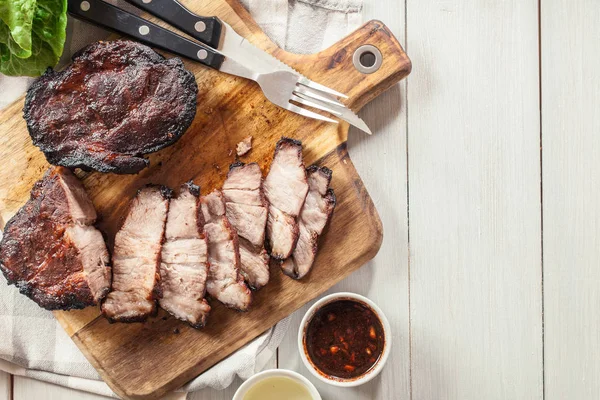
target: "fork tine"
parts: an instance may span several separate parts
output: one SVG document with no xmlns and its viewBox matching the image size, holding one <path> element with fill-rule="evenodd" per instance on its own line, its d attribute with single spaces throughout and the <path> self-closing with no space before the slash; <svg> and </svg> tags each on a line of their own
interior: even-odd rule
<svg viewBox="0 0 600 400">
<path fill-rule="evenodd" d="M 345 107 L 341 107 L 322 102 L 314 99 L 308 98 L 304 95 L 300 93 L 296 93 L 291 95 L 295 101 L 294 97 L 302 99 L 305 103 L 299 102 L 301 103 L 321 110 L 326 111 L 347 122 L 368 134 L 371 135 L 372 133 L 366 123 L 349 109 Z"/>
<path fill-rule="evenodd" d="M 294 90 L 294 93 L 297 94 L 299 93 L 309 97 L 309 98 L 317 100 L 334 105 L 340 107 L 344 108 L 345 106 L 344 104 L 326 94 L 321 93 L 314 89 L 309 88 L 297 85 Z"/>
<path fill-rule="evenodd" d="M 319 90 L 322 92 L 339 97 L 344 98 L 348 98 L 348 96 L 329 88 L 328 87 L 310 80 L 303 76 L 302 76 L 298 79 L 298 83 L 307 87 L 308 87 Z"/>
<path fill-rule="evenodd" d="M 306 109 L 302 108 L 290 103 L 289 103 L 284 107 L 288 110 L 304 116 L 307 117 L 328 122 L 334 123 L 338 124 L 338 121 L 326 117 L 319 114 Z"/>
<path fill-rule="evenodd" d="M 324 106 L 322 103 L 320 104 L 315 101 L 311 101 L 310 99 L 299 93 L 297 94 L 292 94 L 290 99 L 301 104 L 321 110 L 332 114 L 340 117 L 342 113 L 333 109 L 330 107 Z"/>
</svg>

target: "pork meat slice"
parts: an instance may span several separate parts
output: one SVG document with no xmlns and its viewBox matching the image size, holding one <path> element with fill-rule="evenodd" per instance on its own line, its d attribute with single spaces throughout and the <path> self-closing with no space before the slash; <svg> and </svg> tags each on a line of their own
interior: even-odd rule
<svg viewBox="0 0 600 400">
<path fill-rule="evenodd" d="M 308 173 L 308 177 L 309 191 L 299 216 L 299 239 L 291 257 L 282 262 L 281 267 L 284 273 L 296 279 L 301 279 L 309 272 L 312 266 L 316 255 L 318 239 L 330 218 L 336 205 L 336 199 L 333 189 L 329 188 L 332 175 L 332 171 L 325 167 L 312 166 L 307 169 Z"/>
<path fill-rule="evenodd" d="M 304 203 L 308 188 L 307 178 L 302 153 L 302 142 L 287 138 L 283 138 L 277 142 L 273 162 L 264 183 L 264 191 L 269 204 L 269 209 L 266 236 L 266 243 L 272 257 L 279 260 L 284 260 L 290 256 L 296 244 L 299 234 L 299 229 L 296 219 Z"/>
<path fill-rule="evenodd" d="M 201 205 L 202 213 L 205 223 L 204 227 L 208 242 L 209 273 L 207 283 L 207 290 L 210 295 L 227 306 L 244 312 L 249 309 L 252 300 L 250 291 L 240 273 L 240 258 L 238 238 L 236 231 L 226 217 L 225 202 L 222 194 L 219 190 L 215 190 L 208 195 L 201 197 Z"/>
<path fill-rule="evenodd" d="M 115 322 L 140 322 L 145 320 L 156 313 L 156 300 L 159 296 L 159 289 L 161 252 L 165 231 L 165 226 L 172 191 L 164 186 L 150 185 L 139 190 L 135 198 L 131 201 L 128 212 L 121 228 L 116 234 L 115 239 L 113 257 L 113 279 L 112 290 L 103 304 L 102 309 L 105 316 Z"/>
<path fill-rule="evenodd" d="M 29 297 L 40 306 L 49 310 L 59 310 L 79 309 L 99 303 L 108 292 L 110 285 L 110 259 L 102 233 L 92 226 L 98 216 L 82 184 L 69 169 L 61 167 L 52 167 L 46 173 L 43 178 L 34 185 L 29 200 L 6 225 L 0 247 L 0 267 L 9 284 L 15 284 L 21 292 Z"/>
<path fill-rule="evenodd" d="M 162 297 L 159 301 L 159 305 L 172 315 L 196 328 L 204 326 L 211 308 L 204 298 L 208 273 L 207 239 L 204 233 L 204 223 L 200 208 L 199 195 L 199 187 L 190 182 L 183 184 L 178 197 L 171 199 L 168 214 L 165 232 L 165 242 L 162 248 L 160 273 Z"/>
<path fill-rule="evenodd" d="M 240 250 L 241 272 L 249 286 L 258 290 L 269 282 L 269 257 L 264 247 L 265 231 L 268 214 L 268 204 L 263 192 L 261 167 L 256 163 L 245 164 L 241 163 L 235 163 L 230 166 L 227 178 L 223 187 L 223 193 L 226 204 L 226 214 L 231 224 L 238 233 Z"/>
</svg>

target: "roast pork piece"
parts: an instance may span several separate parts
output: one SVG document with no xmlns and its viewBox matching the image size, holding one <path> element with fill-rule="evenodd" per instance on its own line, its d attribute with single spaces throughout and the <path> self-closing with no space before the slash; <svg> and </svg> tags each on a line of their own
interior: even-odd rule
<svg viewBox="0 0 600 400">
<path fill-rule="evenodd" d="M 311 270 L 317 250 L 317 245 L 318 239 L 331 216 L 336 204 L 336 199 L 333 190 L 329 186 L 332 175 L 332 171 L 325 167 L 312 166 L 308 168 L 308 177 L 309 191 L 299 216 L 299 239 L 291 257 L 283 261 L 281 265 L 283 272 L 289 276 L 298 279 L 302 278 Z"/>
<path fill-rule="evenodd" d="M 206 196 L 202 196 L 201 201 L 202 214 L 205 221 L 204 229 L 208 239 L 209 276 L 207 283 L 207 290 L 210 295 L 227 306 L 242 311 L 247 311 L 251 303 L 251 292 L 244 282 L 239 270 L 240 260 L 238 238 L 237 233 L 230 223 L 226 216 L 224 199 L 220 191 L 216 190 Z"/>
<path fill-rule="evenodd" d="M 146 320 L 148 316 L 155 314 L 160 275 L 159 270 L 161 259 L 161 250 L 164 238 L 165 226 L 172 191 L 164 186 L 151 185 L 139 190 L 135 198 L 131 201 L 128 212 L 121 228 L 116 234 L 113 255 L 113 279 L 112 290 L 103 304 L 102 309 L 105 316 L 115 322 L 140 322 Z"/>
<path fill-rule="evenodd" d="M 227 178 L 223 186 L 223 193 L 226 204 L 226 215 L 239 237 L 241 272 L 249 286 L 258 290 L 269 282 L 269 257 L 264 247 L 265 231 L 268 213 L 268 203 L 263 193 L 262 174 L 259 164 L 253 163 L 248 164 L 236 163 L 231 165 Z"/>
<path fill-rule="evenodd" d="M 92 226 L 97 217 L 95 209 L 82 184 L 68 169 L 61 167 L 53 167 L 48 170 L 42 179 L 35 184 L 27 202 L 6 225 L 0 247 L 0 267 L 9 284 L 15 284 L 21 292 L 33 300 L 40 306 L 49 310 L 59 310 L 80 309 L 97 303 L 104 298 L 110 287 L 110 264 L 109 255 L 102 234 Z"/>
<path fill-rule="evenodd" d="M 299 214 L 308 191 L 307 177 L 302 155 L 302 142 L 287 138 L 282 138 L 276 145 L 275 153 L 270 170 L 264 182 L 264 191 L 269 204 L 269 209 L 266 235 L 266 243 L 272 257 L 279 260 L 284 260 L 290 256 L 296 244 L 299 234 L 299 229 L 296 218 Z"/>
<path fill-rule="evenodd" d="M 147 46 L 137 42 L 125 40 L 95 42 L 76 53 L 71 64 L 61 71 L 49 70 L 29 87 L 25 101 L 24 116 L 33 144 L 41 149 L 51 164 L 115 173 L 136 173 L 149 165 L 149 161 L 142 156 L 170 145 L 179 139 L 191 124 L 195 115 L 198 88 L 194 75 L 185 69 L 183 62 L 177 58 L 166 59 Z"/>
<path fill-rule="evenodd" d="M 161 280 L 160 282 L 162 297 L 159 301 L 160 306 L 178 319 L 187 322 L 195 328 L 199 328 L 205 325 L 210 309 L 208 302 L 204 299 L 208 272 L 207 247 L 207 239 L 203 232 L 204 223 L 200 208 L 199 195 L 199 187 L 190 182 L 183 185 L 177 198 L 172 199 L 170 203 L 165 232 L 165 242 L 162 248 L 162 257 L 160 271 Z"/>
</svg>

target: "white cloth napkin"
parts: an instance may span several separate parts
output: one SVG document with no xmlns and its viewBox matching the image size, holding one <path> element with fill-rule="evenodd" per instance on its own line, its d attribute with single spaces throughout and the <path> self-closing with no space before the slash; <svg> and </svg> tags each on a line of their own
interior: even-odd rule
<svg viewBox="0 0 600 400">
<path fill-rule="evenodd" d="M 14 286 L 7 286 L 4 277 L 0 275 L 0 369 L 16 375 L 26 376 L 68 387 L 108 396 L 116 397 L 66 334 L 51 313 L 40 308 L 24 296 L 20 295 Z M 329 46 L 356 29 L 361 23 L 362 0 L 241 0 L 253 17 L 269 37 L 286 50 L 298 53 L 313 53 Z M 263 368 L 274 355 L 287 330 L 290 318 L 281 321 L 273 328 L 184 386 L 181 392 L 190 392 L 206 387 L 222 389 L 230 385 L 236 375 L 246 379 Z M 108 36 L 107 32 L 82 22 L 69 19 L 66 50 L 61 61 L 62 66 L 68 62 L 73 53 L 88 44 Z M 8 77 L 0 75 L 0 108 L 6 107 L 21 96 L 33 79 Z M 136 10 L 118 0 L 110 0 L 125 9 Z M 185 393 L 175 393 L 169 398 L 185 398 Z"/>
</svg>

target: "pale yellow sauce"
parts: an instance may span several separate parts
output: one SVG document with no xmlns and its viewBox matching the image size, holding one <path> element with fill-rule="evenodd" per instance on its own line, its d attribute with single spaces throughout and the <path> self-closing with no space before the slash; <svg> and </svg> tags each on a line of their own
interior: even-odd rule
<svg viewBox="0 0 600 400">
<path fill-rule="evenodd" d="M 287 377 L 269 377 L 254 384 L 247 392 L 242 399 L 245 400 L 312 400 L 312 396 L 306 387 L 297 381 Z"/>
</svg>

